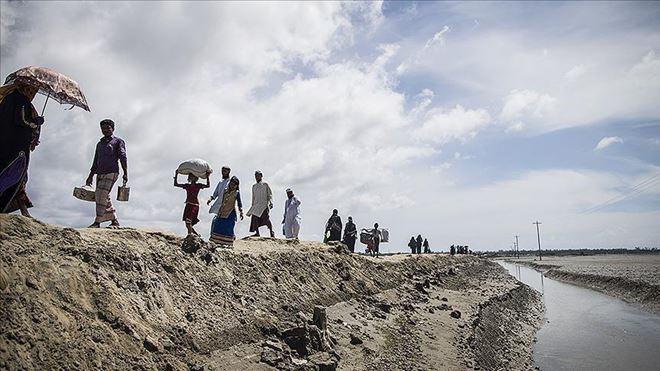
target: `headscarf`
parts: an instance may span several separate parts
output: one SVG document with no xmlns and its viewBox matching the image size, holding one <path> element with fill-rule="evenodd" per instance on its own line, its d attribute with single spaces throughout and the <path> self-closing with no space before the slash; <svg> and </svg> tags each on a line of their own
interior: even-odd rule
<svg viewBox="0 0 660 371">
<path fill-rule="evenodd" d="M 229 183 L 231 184 L 232 182 L 236 183 L 236 188 L 232 190 L 228 186 L 223 195 L 222 203 L 218 212 L 219 216 L 222 218 L 228 218 L 232 211 L 235 211 L 235 204 L 237 197 L 238 192 L 239 180 L 236 176 L 232 176 Z"/>
<path fill-rule="evenodd" d="M 0 102 L 8 95 L 17 89 L 17 85 L 13 83 L 9 84 L 8 84 L 0 86 Z"/>
</svg>

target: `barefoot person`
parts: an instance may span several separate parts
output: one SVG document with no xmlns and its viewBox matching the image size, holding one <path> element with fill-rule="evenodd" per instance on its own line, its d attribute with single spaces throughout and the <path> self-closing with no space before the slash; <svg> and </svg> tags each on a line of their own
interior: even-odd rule
<svg viewBox="0 0 660 371">
<path fill-rule="evenodd" d="M 272 192 L 268 184 L 262 180 L 264 175 L 258 169 L 255 173 L 255 178 L 256 182 L 252 187 L 252 204 L 246 215 L 251 217 L 250 232 L 254 232 L 254 237 L 260 236 L 259 231 L 259 227 L 263 226 L 267 226 L 270 233 L 270 237 L 275 237 L 272 225 L 269 216 L 269 210 L 273 208 L 272 199 Z"/>
<path fill-rule="evenodd" d="M 221 193 L 218 197 L 221 201 L 217 210 L 217 213 L 212 222 L 210 241 L 220 245 L 232 246 L 235 239 L 235 234 L 234 230 L 237 219 L 236 207 L 237 205 L 240 215 L 240 220 L 244 219 L 242 205 L 239 189 L 239 181 L 237 177 L 233 176 L 230 180 L 227 187 Z"/>
<path fill-rule="evenodd" d="M 187 195 L 186 197 L 185 206 L 183 214 L 183 221 L 184 221 L 189 235 L 194 234 L 199 236 L 199 233 L 194 229 L 194 225 L 198 223 L 199 205 L 198 195 L 200 190 L 210 187 L 210 172 L 207 172 L 206 177 L 206 184 L 197 183 L 198 177 L 192 174 L 188 175 L 188 184 L 180 184 L 177 180 L 178 174 L 175 170 L 174 182 L 174 186 L 185 189 Z"/>
<path fill-rule="evenodd" d="M 100 122 L 100 126 L 103 136 L 97 145 L 89 176 L 86 181 L 86 185 L 91 186 L 95 173 L 96 175 L 96 189 L 95 193 L 96 211 L 96 218 L 89 228 L 98 228 L 102 222 L 110 221 L 112 226 L 120 226 L 110 197 L 110 193 L 114 184 L 117 180 L 119 176 L 119 170 L 118 161 L 123 169 L 123 181 L 124 185 L 128 182 L 127 161 L 125 142 L 120 138 L 113 135 L 115 128 L 115 123 L 109 119 L 105 119 Z"/>
</svg>

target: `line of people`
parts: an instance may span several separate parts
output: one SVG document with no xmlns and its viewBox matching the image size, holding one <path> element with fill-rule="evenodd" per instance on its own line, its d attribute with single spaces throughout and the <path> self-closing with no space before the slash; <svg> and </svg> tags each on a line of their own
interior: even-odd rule
<svg viewBox="0 0 660 371">
<path fill-rule="evenodd" d="M 223 166 L 221 170 L 222 178 L 206 203 L 210 205 L 209 213 L 214 215 L 211 227 L 210 241 L 222 245 L 231 246 L 236 237 L 234 230 L 236 222 L 244 219 L 243 206 L 240 191 L 240 180 L 235 176 L 230 176 L 231 170 L 229 166 Z M 254 237 L 260 236 L 259 228 L 263 226 L 268 228 L 270 237 L 276 237 L 270 218 L 270 211 L 273 207 L 273 194 L 269 184 L 263 181 L 263 173 L 258 169 L 255 173 L 255 183 L 252 187 L 252 204 L 245 215 L 251 216 L 250 229 Z M 188 183 L 184 184 L 178 183 L 178 173 L 175 171 L 174 186 L 186 189 L 186 199 L 183 215 L 183 219 L 189 234 L 200 234 L 193 228 L 198 222 L 199 205 L 198 196 L 200 189 L 210 188 L 210 173 L 206 173 L 206 184 L 197 183 L 199 178 L 192 174 L 188 175 Z M 301 222 L 300 206 L 301 202 L 291 189 L 286 189 L 287 197 L 282 221 L 284 237 L 290 239 L 297 239 L 299 234 Z"/>
<path fill-rule="evenodd" d="M 0 88 L 0 114 L 2 134 L 0 138 L 0 168 L 5 176 L 0 183 L 0 212 L 11 212 L 19 209 L 23 215 L 30 216 L 28 209 L 33 206 L 26 192 L 27 175 L 30 153 L 38 145 L 44 118 L 38 114 L 32 102 L 39 88 L 17 82 Z M 123 173 L 122 178 L 124 187 L 128 182 L 128 159 L 125 141 L 114 134 L 115 122 L 110 119 L 104 119 L 99 123 L 102 136 L 96 145 L 93 159 L 85 185 L 91 187 L 96 176 L 96 186 L 94 190 L 95 217 L 89 228 L 99 228 L 102 223 L 110 222 L 110 227 L 120 227 L 116 210 L 109 195 L 120 176 L 120 166 Z M 236 222 L 244 218 L 238 178 L 230 175 L 231 168 L 226 166 L 222 168 L 222 179 L 207 202 L 209 213 L 214 214 L 211 230 L 211 241 L 230 246 L 236 237 L 234 231 Z M 266 226 L 271 237 L 275 236 L 270 216 L 273 194 L 261 171 L 255 171 L 255 183 L 252 188 L 252 204 L 246 215 L 251 217 L 250 230 L 254 236 L 260 236 L 259 227 Z M 189 174 L 187 183 L 178 183 L 178 172 L 175 172 L 173 185 L 186 190 L 186 197 L 183 218 L 188 234 L 199 234 L 194 227 L 199 221 L 199 191 L 210 187 L 210 173 L 206 173 L 206 184 L 198 183 L 199 177 Z M 336 209 L 326 225 L 326 241 L 343 241 L 353 253 L 359 232 L 350 215 L 344 229 Z M 301 223 L 300 200 L 291 189 L 287 189 L 284 214 L 282 220 L 284 237 L 292 239 L 298 238 Z M 373 228 L 360 229 L 360 241 L 367 245 L 367 253 L 378 256 L 380 243 L 388 241 L 388 231 L 381 229 L 376 222 Z M 413 253 L 420 253 L 422 245 L 425 252 L 430 252 L 427 241 L 418 236 Z"/>
<path fill-rule="evenodd" d="M 467 245 L 451 245 L 450 248 L 450 255 L 461 254 L 472 254 L 472 252 Z"/>
<path fill-rule="evenodd" d="M 358 230 L 351 216 L 348 217 L 348 221 L 344 227 L 342 223 L 341 218 L 338 214 L 338 210 L 334 209 L 325 226 L 324 239 L 324 243 L 335 241 L 339 241 L 345 244 L 353 254 L 355 251 L 355 243 L 358 237 Z M 384 239 L 384 231 L 380 229 L 378 223 L 374 223 L 374 228 L 365 228 L 361 229 L 360 237 L 360 241 L 367 245 L 366 252 L 370 255 L 378 257 L 380 244 Z M 342 237 L 342 228 L 344 232 Z"/>
<path fill-rule="evenodd" d="M 96 175 L 95 200 L 96 217 L 89 227 L 98 228 L 105 222 L 110 222 L 110 227 L 118 227 L 120 223 L 110 197 L 111 191 L 119 177 L 120 167 L 123 172 L 122 178 L 124 186 L 128 183 L 128 160 L 125 141 L 114 134 L 116 125 L 112 119 L 103 119 L 99 125 L 103 135 L 97 143 L 89 174 L 85 183 L 90 187 Z M 7 139 L 22 139 L 5 143 L 3 150 L 3 163 L 9 163 L 15 156 L 18 151 L 29 154 L 39 143 L 39 131 L 44 118 L 37 115 L 31 102 L 37 90 L 27 86 L 20 86 L 3 97 L 0 113 L 4 124 L 16 131 L 7 132 Z M 222 179 L 207 202 L 210 213 L 215 215 L 211 227 L 211 241 L 230 246 L 235 239 L 235 222 L 244 218 L 238 178 L 230 175 L 231 170 L 227 165 L 221 169 Z M 271 237 L 275 236 L 269 212 L 273 207 L 272 198 L 272 191 L 267 183 L 263 181 L 263 173 L 257 170 L 255 174 L 255 183 L 252 188 L 252 204 L 246 215 L 251 217 L 250 230 L 254 236 L 260 236 L 259 227 L 266 226 Z M 193 228 L 199 221 L 199 205 L 198 194 L 203 189 L 210 188 L 210 174 L 207 174 L 205 184 L 198 183 L 199 178 L 194 175 L 188 175 L 188 183 L 178 183 L 176 171 L 173 186 L 183 188 L 186 192 L 186 196 L 183 219 L 189 234 L 200 234 Z M 350 215 L 344 229 L 336 208 L 326 225 L 326 241 L 343 241 L 353 253 L 359 232 Z M 291 189 L 286 189 L 287 196 L 282 223 L 284 236 L 291 239 L 298 238 L 301 223 L 300 200 Z M 27 208 L 32 206 L 25 189 L 27 177 L 14 189 L 8 189 L 3 193 L 2 212 L 9 212 L 20 209 L 23 215 L 29 216 Z M 383 239 L 383 232 L 376 223 L 373 228 L 361 229 L 360 240 L 367 245 L 367 253 L 378 256 L 380 243 Z M 409 245 L 412 253 L 430 252 L 428 240 L 418 235 L 416 239 L 412 236 Z M 467 246 L 452 247 L 453 253 L 468 253 Z"/>
<path fill-rule="evenodd" d="M 408 244 L 408 246 L 410 249 L 412 254 L 421 254 L 422 252 L 422 247 L 424 248 L 423 253 L 431 253 L 428 240 L 426 238 L 422 238 L 421 234 L 416 237 L 412 236 Z"/>
<path fill-rule="evenodd" d="M 99 123 L 103 136 L 98 143 L 86 185 L 90 186 L 96 174 L 95 200 L 96 204 L 96 218 L 89 227 L 98 228 L 102 222 L 111 221 L 110 226 L 119 226 L 118 219 L 110 197 L 110 191 L 119 177 L 119 163 L 122 167 L 124 186 L 128 181 L 128 164 L 125 141 L 114 135 L 115 123 L 108 118 Z M 240 181 L 236 176 L 230 177 L 231 168 L 224 166 L 221 171 L 222 179 L 207 202 L 210 213 L 215 215 L 212 223 L 210 240 L 219 244 L 231 246 L 236 237 L 234 231 L 236 221 L 244 219 L 243 208 L 239 187 Z M 252 205 L 246 215 L 251 217 L 250 232 L 254 232 L 254 236 L 259 236 L 259 227 L 266 226 L 269 230 L 270 236 L 274 238 L 274 232 L 268 211 L 273 208 L 272 199 L 272 192 L 268 184 L 263 181 L 262 171 L 255 171 L 255 182 L 252 189 Z M 188 174 L 188 183 L 178 183 L 178 175 L 175 171 L 173 186 L 186 190 L 186 196 L 183 219 L 189 234 L 200 234 L 193 228 L 199 221 L 198 217 L 200 204 L 198 199 L 199 191 L 210 187 L 210 172 L 206 174 L 206 184 L 198 183 L 199 177 L 192 174 Z M 286 189 L 287 196 L 282 224 L 286 238 L 298 238 L 301 220 L 300 209 L 300 202 L 291 189 Z"/>
</svg>

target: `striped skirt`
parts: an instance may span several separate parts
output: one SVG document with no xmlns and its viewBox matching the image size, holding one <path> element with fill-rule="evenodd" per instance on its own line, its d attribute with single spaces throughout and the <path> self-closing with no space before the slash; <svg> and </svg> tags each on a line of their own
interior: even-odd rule
<svg viewBox="0 0 660 371">
<path fill-rule="evenodd" d="M 99 223 L 116 219 L 115 209 L 112 204 L 110 196 L 110 192 L 119 175 L 118 173 L 111 173 L 109 174 L 97 174 L 97 178 L 95 195 L 96 209 L 96 217 L 95 222 Z"/>
<path fill-rule="evenodd" d="M 213 220 L 211 230 L 210 241 L 219 244 L 232 246 L 235 239 L 234 229 L 236 221 L 236 212 L 232 211 L 230 215 L 226 218 L 223 218 L 218 215 L 215 216 Z"/>
</svg>

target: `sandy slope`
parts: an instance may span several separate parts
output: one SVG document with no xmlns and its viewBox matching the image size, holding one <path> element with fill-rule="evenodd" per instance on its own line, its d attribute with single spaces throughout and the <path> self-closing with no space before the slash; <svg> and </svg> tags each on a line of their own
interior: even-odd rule
<svg viewBox="0 0 660 371">
<path fill-rule="evenodd" d="M 313 242 L 294 242 L 271 239 L 237 241 L 235 250 L 221 250 L 195 240 L 184 240 L 170 234 L 129 229 L 76 230 L 49 225 L 17 216 L 0 215 L 0 263 L 8 276 L 9 287 L 0 293 L 0 369 L 143 369 L 188 370 L 284 369 L 297 370 L 368 369 L 527 369 L 531 366 L 530 349 L 542 312 L 539 294 L 515 281 L 496 264 L 470 256 L 452 257 L 440 255 L 376 259 L 347 254 L 340 248 Z M 327 323 L 312 320 L 314 306 L 327 313 Z"/>
</svg>

